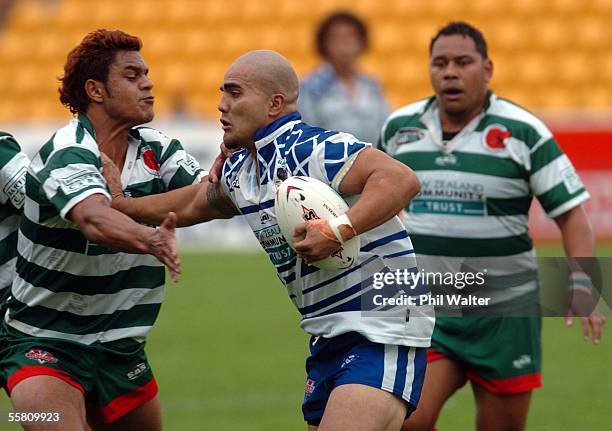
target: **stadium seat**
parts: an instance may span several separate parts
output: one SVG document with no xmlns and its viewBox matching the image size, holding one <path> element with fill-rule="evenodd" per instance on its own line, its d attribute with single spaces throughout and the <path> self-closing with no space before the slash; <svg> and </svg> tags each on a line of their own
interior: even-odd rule
<svg viewBox="0 0 612 431">
<path fill-rule="evenodd" d="M 95 2 L 76 0 L 19 0 L 10 11 L 0 33 L 0 80 L 11 85 L 1 84 L 0 121 L 7 121 L 23 111 L 10 108 L 30 100 L 31 91 L 50 96 L 48 101 L 39 100 L 37 108 L 28 110 L 29 115 L 51 118 L 65 113 L 56 101 L 57 77 L 68 52 L 86 33 L 99 27 L 120 28 L 138 35 L 144 40 L 143 52 L 156 82 L 158 112 L 170 112 L 174 93 L 186 90 L 189 103 L 199 114 L 217 116 L 218 88 L 225 68 L 239 55 L 250 49 L 275 49 L 286 55 L 302 77 L 320 63 L 314 44 L 314 32 L 320 19 L 333 10 L 344 9 L 354 11 L 366 20 L 371 32 L 371 49 L 363 60 L 364 70 L 380 78 L 394 104 L 410 102 L 412 96 L 425 96 L 431 92 L 427 72 L 427 52 L 430 39 L 439 27 L 450 20 L 466 19 L 481 27 L 488 39 L 491 55 L 496 65 L 493 85 L 533 109 L 547 109 L 581 107 L 599 109 L 612 107 L 612 25 L 612 0 L 593 0 L 586 2 L 571 0 L 516 0 L 512 2 L 477 0 L 466 2 L 447 0 L 416 1 L 412 0 L 309 0 L 306 4 L 300 0 L 286 0 L 273 4 L 265 0 L 235 0 L 228 2 L 213 0 L 110 0 Z M 589 92 L 589 84 L 599 90 Z"/>
</svg>

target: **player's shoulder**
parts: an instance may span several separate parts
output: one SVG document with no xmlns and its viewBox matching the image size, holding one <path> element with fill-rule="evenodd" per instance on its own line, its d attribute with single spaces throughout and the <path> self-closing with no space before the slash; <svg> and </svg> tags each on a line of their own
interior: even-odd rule
<svg viewBox="0 0 612 431">
<path fill-rule="evenodd" d="M 303 144 L 312 144 L 313 149 L 318 146 L 337 143 L 351 143 L 360 141 L 355 136 L 349 133 L 340 131 L 326 129 L 301 122 L 296 125 L 293 131 L 299 131 L 299 137 L 290 145 L 285 146 L 289 151 L 297 149 Z"/>
<path fill-rule="evenodd" d="M 69 123 L 57 130 L 41 149 L 41 152 L 50 151 L 56 151 L 67 147 L 78 146 L 94 152 L 94 153 L 99 154 L 98 146 L 94 136 L 93 128 L 89 122 L 74 118 Z"/>
<path fill-rule="evenodd" d="M 391 113 L 385 122 L 383 128 L 388 128 L 390 125 L 402 123 L 408 123 L 417 121 L 424 114 L 427 109 L 433 102 L 433 98 L 429 97 L 410 104 L 397 109 Z"/>
<path fill-rule="evenodd" d="M 547 138 L 553 135 L 543 121 L 527 109 L 508 99 L 497 96 L 491 97 L 490 105 L 486 111 L 489 121 L 499 121 L 507 127 L 517 131 L 526 133 L 535 132 L 539 138 Z"/>
<path fill-rule="evenodd" d="M 426 98 L 417 101 L 413 103 L 402 107 L 392 112 L 387 119 L 387 123 L 397 119 L 409 119 L 415 117 L 419 117 L 423 115 L 425 111 L 431 104 L 433 100 L 432 98 Z"/>
<path fill-rule="evenodd" d="M 32 159 L 30 167 L 34 173 L 41 171 L 57 154 L 63 154 L 61 165 L 67 165 L 71 163 L 82 163 L 82 154 L 89 154 L 88 158 L 94 163 L 100 156 L 99 148 L 93 134 L 93 129 L 88 121 L 75 118 L 67 124 L 56 131 L 41 147 Z M 81 151 L 80 155 L 75 154 Z M 87 153 L 82 153 L 83 149 Z M 58 168 L 55 164 L 53 168 Z"/>
<path fill-rule="evenodd" d="M 407 127 L 424 129 L 427 127 L 421 122 L 421 118 L 434 101 L 434 97 L 423 99 L 398 109 L 391 113 L 384 123 L 382 127 L 381 139 L 383 140 L 383 143 L 395 134 L 399 129 Z"/>
<path fill-rule="evenodd" d="M 153 128 L 149 126 L 138 126 L 130 129 L 130 134 L 136 138 L 140 139 L 144 143 L 158 143 L 163 146 L 170 145 L 171 142 L 179 140 L 170 137 L 161 131 L 157 129 Z"/>
<path fill-rule="evenodd" d="M 18 143 L 12 134 L 4 131 L 0 131 L 0 153 L 5 154 L 12 154 L 17 153 L 21 151 L 21 149 Z"/>
<path fill-rule="evenodd" d="M 160 130 L 147 126 L 138 126 L 130 130 L 131 137 L 139 141 L 140 150 L 151 149 L 162 162 L 166 160 L 179 151 L 184 150 L 179 140 L 168 136 Z"/>
</svg>

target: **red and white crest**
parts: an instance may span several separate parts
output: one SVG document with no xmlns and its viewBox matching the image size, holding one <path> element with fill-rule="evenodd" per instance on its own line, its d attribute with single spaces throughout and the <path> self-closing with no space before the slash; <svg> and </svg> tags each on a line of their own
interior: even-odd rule
<svg viewBox="0 0 612 431">
<path fill-rule="evenodd" d="M 150 147 L 146 146 L 147 147 L 144 147 L 142 151 L 142 155 L 143 161 L 146 167 L 153 171 L 157 171 L 158 172 L 160 171 L 160 167 L 153 151 Z"/>
<path fill-rule="evenodd" d="M 483 133 L 483 143 L 485 148 L 491 151 L 502 151 L 506 149 L 507 144 L 507 140 L 511 137 L 511 133 L 505 126 L 497 124 L 488 126 Z"/>
<path fill-rule="evenodd" d="M 46 351 L 39 349 L 32 349 L 24 355 L 28 358 L 37 361 L 41 364 L 48 363 L 57 363 L 58 359 L 54 357 L 54 355 Z"/>
</svg>

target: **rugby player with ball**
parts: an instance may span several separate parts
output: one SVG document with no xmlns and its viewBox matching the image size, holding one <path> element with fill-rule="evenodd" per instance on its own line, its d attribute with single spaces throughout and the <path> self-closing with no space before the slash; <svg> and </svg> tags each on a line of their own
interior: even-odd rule
<svg viewBox="0 0 612 431">
<path fill-rule="evenodd" d="M 386 313 L 368 314 L 372 307 L 367 300 L 375 273 L 400 269 L 417 270 L 414 252 L 407 232 L 396 215 L 420 189 L 417 178 L 409 168 L 349 134 L 313 127 L 303 122 L 297 110 L 298 80 L 295 71 L 284 57 L 274 51 L 252 51 L 238 58 L 227 70 L 221 87 L 222 95 L 219 105 L 225 147 L 236 151 L 224 161 L 220 178 L 160 195 L 134 199 L 123 197 L 117 173 L 110 164 L 104 168 L 113 196 L 113 206 L 137 220 L 158 224 L 169 211 L 176 212 L 180 226 L 239 215 L 244 216 L 275 267 L 293 302 L 302 315 L 301 327 L 311 335 L 303 413 L 310 431 L 317 430 L 399 430 L 404 420 L 417 406 L 425 372 L 425 350 L 429 345 L 434 323 L 433 309 L 428 306 L 405 308 Z"/>
</svg>

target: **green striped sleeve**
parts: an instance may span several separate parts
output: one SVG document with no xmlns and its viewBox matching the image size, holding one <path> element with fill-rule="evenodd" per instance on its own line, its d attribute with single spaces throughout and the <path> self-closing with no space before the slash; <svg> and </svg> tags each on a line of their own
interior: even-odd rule
<svg viewBox="0 0 612 431">
<path fill-rule="evenodd" d="M 0 203 L 6 211 L 12 214 L 18 214 L 22 209 L 25 198 L 25 177 L 29 161 L 26 155 L 22 153 L 19 146 L 12 136 L 0 133 Z M 0 211 L 0 221 L 4 219 Z"/>
<path fill-rule="evenodd" d="M 203 172 L 199 164 L 196 159 L 185 151 L 178 140 L 172 139 L 167 147 L 165 148 L 160 161 L 160 173 L 164 182 L 167 186 L 168 191 L 193 184 L 199 180 Z"/>
<path fill-rule="evenodd" d="M 79 202 L 94 194 L 104 194 L 110 201 L 110 195 L 107 189 L 105 181 L 100 173 L 101 163 L 100 158 L 91 151 L 81 146 L 70 146 L 57 151 L 50 157 L 42 170 L 37 174 L 42 185 L 42 189 L 45 196 L 58 211 L 61 217 L 65 218 L 67 213 Z"/>
<path fill-rule="evenodd" d="M 541 169 L 555 159 L 563 154 L 562 151 L 557 143 L 554 138 L 551 138 L 535 147 L 531 153 L 531 174 L 535 173 Z"/>
<path fill-rule="evenodd" d="M 377 147 L 383 151 L 389 152 L 391 141 L 395 140 L 397 134 L 403 130 L 401 129 L 426 129 L 426 127 L 420 120 L 421 113 L 419 112 L 418 114 L 402 116 L 399 116 L 388 121 L 388 123 L 383 126 Z"/>
<path fill-rule="evenodd" d="M 553 218 L 565 212 L 587 200 L 589 196 L 585 189 L 583 184 L 569 158 L 564 154 L 555 140 L 551 138 L 533 148 L 531 155 L 531 164 L 530 187 L 549 217 Z"/>
<path fill-rule="evenodd" d="M 19 153 L 21 150 L 18 144 L 12 135 L 0 131 L 0 169 L 3 167 L 13 158 L 15 154 Z"/>
</svg>

